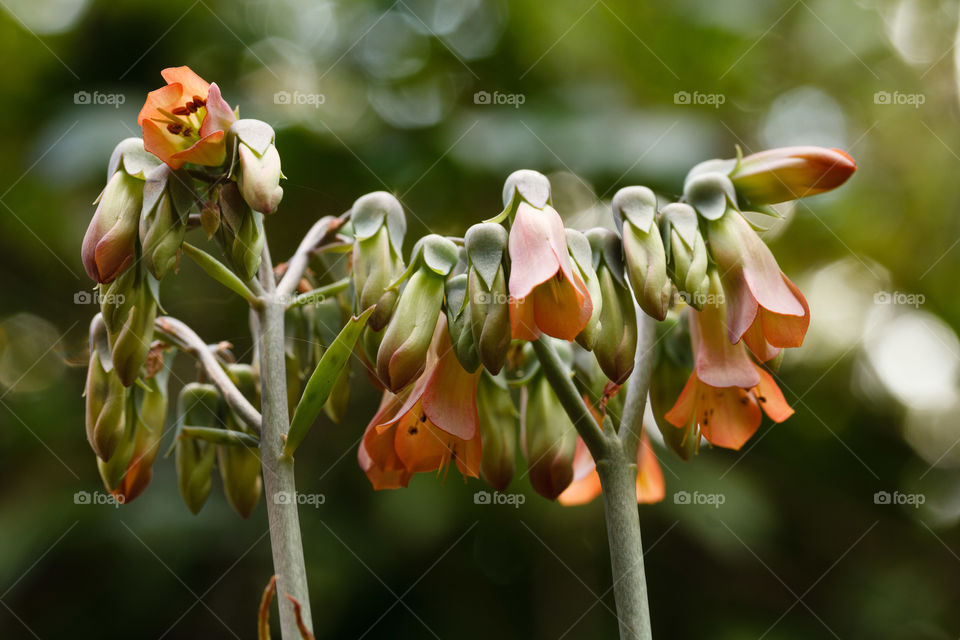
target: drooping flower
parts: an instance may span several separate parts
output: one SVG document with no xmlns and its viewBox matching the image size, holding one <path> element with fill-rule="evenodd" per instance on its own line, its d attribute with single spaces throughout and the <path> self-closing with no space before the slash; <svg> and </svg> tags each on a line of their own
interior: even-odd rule
<svg viewBox="0 0 960 640">
<path fill-rule="evenodd" d="M 576 451 L 573 464 L 574 468 L 573 481 L 557 499 L 563 506 L 574 506 L 589 503 L 601 494 L 601 484 L 595 461 L 582 439 L 578 438 Z M 665 485 L 663 473 L 646 433 L 643 433 L 637 455 L 636 497 L 638 503 L 646 504 L 662 501 L 665 495 Z M 602 429 L 602 417 L 589 400 L 584 398 L 594 417 Z"/>
<path fill-rule="evenodd" d="M 771 204 L 822 193 L 840 186 L 856 171 L 857 165 L 851 156 L 842 150 L 811 146 L 795 146 L 772 149 L 752 154 L 740 160 L 730 177 L 738 194 L 745 202 L 756 205 Z"/>
<path fill-rule="evenodd" d="M 715 446 L 738 449 L 754 434 L 761 422 L 761 410 L 776 423 L 782 422 L 793 413 L 782 393 L 769 373 L 753 361 L 743 343 L 731 344 L 726 335 L 723 295 L 717 272 L 712 270 L 710 291 L 712 302 L 704 305 L 702 313 L 689 309 L 691 339 L 695 356 L 694 369 L 675 404 L 664 416 L 669 423 L 690 433 L 700 433 Z"/>
<path fill-rule="evenodd" d="M 445 316 L 439 315 L 424 371 L 413 385 L 396 394 L 385 391 L 379 409 L 366 428 L 358 453 L 358 460 L 375 490 L 406 487 L 414 473 L 431 471 L 446 472 L 453 461 L 463 476 L 478 477 L 481 461 L 481 436 L 477 408 L 477 387 L 482 368 L 471 374 L 463 369 L 452 350 Z"/>
<path fill-rule="evenodd" d="M 187 66 L 164 69 L 161 74 L 167 82 L 166 86 L 150 92 L 138 116 L 138 124 L 143 128 L 144 149 L 154 154 L 173 169 L 177 169 L 187 162 L 207 166 L 217 166 L 223 163 L 226 157 L 225 135 L 230 126 L 236 119 L 236 114 L 222 97 L 219 87 L 215 83 L 210 85 Z"/>
<path fill-rule="evenodd" d="M 132 176 L 122 169 L 113 174 L 100 197 L 97 208 L 83 239 L 81 254 L 84 267 L 90 278 L 100 283 L 111 283 L 133 263 L 143 195 L 144 181 Z"/>
<path fill-rule="evenodd" d="M 536 340 L 542 333 L 572 342 L 589 321 L 593 310 L 593 304 L 584 281 L 572 267 L 566 243 L 566 236 L 560 216 L 549 204 L 538 210 L 524 201 L 519 204 L 510 232 L 508 244 L 511 261 L 511 269 L 509 278 L 511 330 L 513 339 Z"/>
<path fill-rule="evenodd" d="M 792 282 L 782 273 L 771 251 L 746 220 L 737 210 L 729 209 L 721 218 L 707 222 L 707 233 L 711 250 L 719 271 L 726 300 L 728 340 L 733 344 L 744 338 L 755 355 L 764 362 L 775 357 L 781 348 L 799 347 L 802 343 L 809 323 L 809 310 L 805 298 Z"/>
</svg>

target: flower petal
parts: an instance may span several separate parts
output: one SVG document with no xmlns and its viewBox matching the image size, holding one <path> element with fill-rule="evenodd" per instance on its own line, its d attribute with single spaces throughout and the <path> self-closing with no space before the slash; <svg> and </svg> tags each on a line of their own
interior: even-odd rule
<svg viewBox="0 0 960 640">
<path fill-rule="evenodd" d="M 536 340 L 540 337 L 541 333 L 537 327 L 534 312 L 534 303 L 532 297 L 527 297 L 519 300 L 514 299 L 510 301 L 509 309 L 511 324 L 511 335 L 513 339 L 531 341 Z"/>
<path fill-rule="evenodd" d="M 801 346 L 810 321 L 809 307 L 805 298 L 798 288 L 785 275 L 781 274 L 783 280 L 803 309 L 803 316 L 777 314 L 766 309 L 760 309 L 759 319 L 762 323 L 762 330 L 767 342 L 776 347 L 788 348 Z"/>
<path fill-rule="evenodd" d="M 198 96 L 202 99 L 206 99 L 210 85 L 187 66 L 165 68 L 160 73 L 170 86 L 176 83 L 182 85 L 183 96 L 185 100 Z"/>
<path fill-rule="evenodd" d="M 728 339 L 724 324 L 725 317 L 721 305 L 704 305 L 704 310 L 700 312 L 690 309 L 690 318 L 691 334 L 696 336 L 696 350 L 695 367 L 697 377 L 706 384 L 716 387 L 732 387 L 751 388 L 760 382 L 755 367 L 743 343 L 731 344 Z"/>
<path fill-rule="evenodd" d="M 442 355 L 430 374 L 422 396 L 423 410 L 430 421 L 440 429 L 451 435 L 466 441 L 471 440 L 478 431 L 479 422 L 476 398 L 477 387 L 482 370 L 478 368 L 476 372 L 470 373 L 464 370 L 452 349 L 447 349 Z"/>
<path fill-rule="evenodd" d="M 738 387 L 717 388 L 701 383 L 699 391 L 700 397 L 698 404 L 698 417 L 702 434 L 712 445 L 733 449 L 740 449 L 756 431 L 761 421 L 761 411 L 754 396 L 747 391 Z"/>
<path fill-rule="evenodd" d="M 565 250 L 565 235 L 559 215 L 551 208 L 540 210 L 535 209 L 525 202 L 521 202 L 519 206 L 509 234 L 508 246 L 511 262 L 509 290 L 512 297 L 519 300 L 527 297 L 536 286 L 552 278 L 561 266 L 554 247 L 555 241 L 552 236 L 557 234 L 558 224 L 560 244 Z"/>
<path fill-rule="evenodd" d="M 665 483 L 663 473 L 646 433 L 644 431 L 638 451 L 636 489 L 637 503 L 652 503 L 662 501 L 665 496 Z"/>
<path fill-rule="evenodd" d="M 175 167 L 170 161 L 166 163 L 175 169 L 187 162 L 205 166 L 217 166 L 225 162 L 226 154 L 224 139 L 225 133 L 221 131 L 215 131 L 199 140 L 187 149 L 174 154 L 170 160 L 180 163 Z"/>
<path fill-rule="evenodd" d="M 201 137 L 205 137 L 215 132 L 228 130 L 232 124 L 236 121 L 236 117 L 233 111 L 228 104 L 222 97 L 218 84 L 214 83 L 210 85 L 208 95 L 206 99 L 206 113 L 199 132 Z"/>
<path fill-rule="evenodd" d="M 169 134 L 155 122 L 151 120 L 145 120 L 142 125 L 143 131 L 144 149 L 153 154 L 173 169 L 179 169 L 187 160 L 174 156 L 184 150 L 182 145 L 177 143 L 183 138 Z"/>
<path fill-rule="evenodd" d="M 148 93 L 145 103 L 138 115 L 137 121 L 139 126 L 143 127 L 144 123 L 150 119 L 155 117 L 160 118 L 165 117 L 160 113 L 159 109 L 170 111 L 181 103 L 183 94 L 183 87 L 179 84 L 170 84 L 152 91 Z"/>
<path fill-rule="evenodd" d="M 532 294 L 534 317 L 537 328 L 548 335 L 572 342 L 589 321 L 592 313 L 592 305 L 588 297 L 565 277 L 560 276 L 537 286 Z"/>
<path fill-rule="evenodd" d="M 782 392 L 770 374 L 762 368 L 758 367 L 758 372 L 761 378 L 761 381 L 754 390 L 758 399 L 759 405 L 770 419 L 777 423 L 783 422 L 793 414 L 794 410 L 788 405 Z"/>
</svg>

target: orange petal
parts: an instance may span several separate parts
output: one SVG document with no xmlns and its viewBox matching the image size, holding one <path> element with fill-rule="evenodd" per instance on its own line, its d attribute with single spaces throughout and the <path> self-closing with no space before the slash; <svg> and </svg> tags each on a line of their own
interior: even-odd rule
<svg viewBox="0 0 960 640">
<path fill-rule="evenodd" d="M 662 501 L 665 496 L 665 485 L 663 473 L 646 433 L 644 433 L 641 440 L 641 444 L 638 450 L 637 468 L 636 491 L 638 503 L 652 503 Z"/>
<path fill-rule="evenodd" d="M 757 430 L 761 421 L 761 412 L 756 400 L 752 394 L 738 387 L 716 388 L 701 384 L 699 391 L 700 395 L 697 414 L 702 433 L 712 445 L 734 449 L 740 449 Z"/>
<path fill-rule="evenodd" d="M 720 387 L 737 386 L 743 388 L 754 387 L 759 381 L 754 364 L 742 343 L 731 344 L 724 326 L 725 316 L 722 306 L 705 304 L 703 312 L 690 311 L 691 332 L 697 334 L 695 366 L 697 378 L 709 386 Z"/>
<path fill-rule="evenodd" d="M 810 321 L 809 307 L 805 298 L 798 288 L 786 276 L 781 274 L 784 282 L 803 308 L 803 316 L 777 314 L 771 311 L 761 308 L 759 317 L 762 322 L 762 330 L 767 342 L 776 347 L 788 348 L 801 346 Z"/>
<path fill-rule="evenodd" d="M 193 96 L 198 96 L 202 99 L 206 100 L 210 85 L 187 66 L 166 68 L 160 72 L 162 76 L 167 82 L 169 86 L 177 83 L 181 85 L 184 99 L 188 100 L 193 98 Z"/>
<path fill-rule="evenodd" d="M 601 494 L 601 485 L 599 476 L 595 469 L 583 478 L 573 481 L 556 499 L 564 506 L 575 506 L 589 503 Z"/>
<path fill-rule="evenodd" d="M 481 436 L 479 428 L 473 438 L 467 441 L 460 441 L 456 443 L 455 449 L 456 463 L 461 475 L 478 478 L 482 457 L 482 447 Z"/>
<path fill-rule="evenodd" d="M 536 286 L 552 278 L 561 267 L 553 246 L 554 242 L 551 236 L 556 234 L 558 225 L 565 253 L 565 235 L 559 215 L 552 208 L 541 210 L 535 209 L 523 201 L 519 206 L 509 234 L 508 247 L 511 263 L 509 282 L 509 289 L 511 296 L 517 299 L 526 298 Z"/>
<path fill-rule="evenodd" d="M 215 131 L 199 140 L 187 149 L 174 154 L 170 160 L 180 163 L 175 167 L 170 161 L 166 163 L 173 168 L 177 168 L 186 162 L 207 166 L 217 166 L 223 163 L 226 157 L 226 150 L 224 140 L 225 133 L 221 131 Z"/>
<path fill-rule="evenodd" d="M 358 450 L 358 461 L 375 490 L 406 487 L 412 474 L 406 470 L 396 454 L 394 447 L 394 427 L 383 432 L 368 426 Z"/>
<path fill-rule="evenodd" d="M 762 321 L 760 315 L 743 335 L 743 340 L 753 355 L 761 362 L 766 362 L 776 357 L 780 353 L 781 349 L 772 346 L 767 340 L 763 332 Z"/>
<path fill-rule="evenodd" d="M 163 109 L 169 111 L 173 108 L 179 106 L 182 101 L 182 88 L 179 84 L 172 85 L 168 85 L 152 91 L 148 93 L 145 103 L 138 115 L 137 124 L 142 127 L 146 121 L 154 117 L 159 118 L 165 117 L 160 113 L 159 109 Z"/>
<path fill-rule="evenodd" d="M 153 154 L 173 169 L 179 169 L 186 160 L 174 157 L 183 150 L 182 144 L 178 144 L 183 138 L 168 133 L 155 122 L 151 120 L 146 120 L 142 124 L 144 145 L 145 150 Z"/>
<path fill-rule="evenodd" d="M 407 470 L 413 473 L 437 470 L 450 457 L 453 438 L 441 430 L 435 428 L 426 418 L 419 403 L 414 410 L 404 416 L 397 425 L 394 442 L 396 454 Z"/>
<path fill-rule="evenodd" d="M 589 321 L 592 310 L 592 304 L 587 296 L 577 289 L 572 282 L 565 277 L 559 276 L 539 285 L 534 289 L 532 295 L 536 325 L 544 334 L 572 342 Z"/>
<path fill-rule="evenodd" d="M 513 339 L 532 341 L 537 340 L 541 334 L 537 327 L 534 312 L 534 306 L 532 296 L 517 300 L 511 300 L 509 309 L 511 324 L 511 335 Z"/>
<path fill-rule="evenodd" d="M 762 368 L 757 367 L 761 381 L 754 390 L 759 403 L 763 410 L 770 419 L 777 423 L 782 422 L 793 415 L 794 411 L 787 403 L 782 392 L 770 374 Z"/>
<path fill-rule="evenodd" d="M 667 422 L 679 428 L 684 428 L 694 419 L 697 408 L 698 390 L 700 383 L 694 371 L 690 376 L 681 393 L 674 405 L 664 416 Z"/>
<path fill-rule="evenodd" d="M 475 373 L 470 373 L 463 369 L 452 349 L 448 349 L 440 358 L 430 374 L 422 398 L 423 409 L 429 420 L 440 429 L 462 440 L 471 440 L 478 431 L 479 422 L 476 397 L 477 387 L 482 370 L 478 368 Z"/>
</svg>

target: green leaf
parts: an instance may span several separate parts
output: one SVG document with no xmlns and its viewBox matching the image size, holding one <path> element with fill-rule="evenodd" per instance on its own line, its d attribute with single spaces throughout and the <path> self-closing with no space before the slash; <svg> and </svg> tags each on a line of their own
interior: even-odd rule
<svg viewBox="0 0 960 640">
<path fill-rule="evenodd" d="M 259 299 L 242 281 L 239 277 L 214 257 L 200 249 L 188 243 L 184 242 L 182 246 L 184 252 L 193 260 L 210 276 L 245 299 L 249 303 L 253 306 L 259 305 Z"/>
<path fill-rule="evenodd" d="M 352 317 L 321 358 L 315 370 L 307 382 L 303 393 L 293 415 L 283 455 L 291 456 L 307 434 L 323 407 L 343 367 L 347 365 L 355 344 L 362 330 L 375 307 L 370 307 L 358 316 Z"/>
</svg>

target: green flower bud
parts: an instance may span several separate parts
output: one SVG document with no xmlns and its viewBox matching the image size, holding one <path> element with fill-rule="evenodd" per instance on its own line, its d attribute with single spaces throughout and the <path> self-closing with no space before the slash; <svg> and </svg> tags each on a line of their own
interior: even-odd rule
<svg viewBox="0 0 960 640">
<path fill-rule="evenodd" d="M 243 199 L 236 184 L 229 182 L 221 188 L 219 201 L 221 212 L 221 223 L 218 233 L 218 237 L 231 267 L 243 281 L 253 279 L 259 269 L 264 241 L 263 222 L 262 214 L 251 209 Z"/>
<path fill-rule="evenodd" d="M 156 316 L 157 304 L 149 277 L 137 267 L 126 271 L 106 289 L 101 298 L 101 310 L 108 333 L 112 361 L 114 369 L 125 386 L 130 386 L 137 378 L 144 363 L 152 341 L 154 320 Z"/>
<path fill-rule="evenodd" d="M 109 460 L 114 453 L 125 429 L 126 390 L 113 368 L 106 345 L 107 341 L 106 329 L 102 315 L 98 314 L 90 324 L 90 358 L 85 389 L 85 418 L 87 439 L 95 453 L 101 460 Z"/>
<path fill-rule="evenodd" d="M 244 199 L 254 211 L 269 215 L 276 210 L 283 196 L 283 189 L 278 185 L 282 176 L 280 157 L 275 145 L 275 135 L 273 129 L 267 123 L 252 119 L 242 119 L 234 122 L 228 132 L 228 147 L 234 151 L 232 164 L 239 189 Z"/>
<path fill-rule="evenodd" d="M 593 254 L 595 267 L 603 301 L 600 317 L 600 329 L 593 351 L 602 370 L 610 380 L 619 385 L 625 382 L 633 370 L 638 338 L 637 322 L 634 301 L 623 274 L 623 256 L 621 240 L 615 232 L 597 227 L 586 232 Z"/>
<path fill-rule="evenodd" d="M 453 277 L 448 280 L 445 287 L 447 325 L 451 340 L 452 347 L 457 358 L 465 370 L 472 373 L 481 365 L 471 326 L 471 305 L 467 297 L 467 289 L 468 275 L 464 273 Z"/>
<path fill-rule="evenodd" d="M 176 440 L 176 466 L 179 490 L 182 498 L 192 513 L 197 514 L 203 506 L 211 490 L 211 475 L 216 456 L 216 446 L 198 438 L 186 437 L 179 433 Z M 193 426 L 213 428 L 223 428 L 221 396 L 214 385 L 198 383 L 189 383 L 182 388 L 178 401 L 178 418 L 180 426 Z"/>
<path fill-rule="evenodd" d="M 195 200 L 190 177 L 182 173 L 173 171 L 164 164 L 151 171 L 147 178 L 143 193 L 143 206 L 139 226 L 139 232 L 143 263 L 153 276 L 160 280 L 175 266 L 186 230 L 187 215 Z"/>
<path fill-rule="evenodd" d="M 262 491 L 261 466 L 259 451 L 255 448 L 239 445 L 216 445 L 217 457 L 225 494 L 228 501 L 237 513 L 244 518 L 249 517 L 259 500 Z M 260 405 L 256 371 L 250 364 L 229 364 L 227 370 L 229 375 L 245 398 L 255 406 Z M 226 429 L 248 433 L 251 433 L 239 417 L 229 407 L 226 411 Z"/>
<path fill-rule="evenodd" d="M 387 388 L 396 393 L 420 375 L 424 369 L 427 351 L 432 339 L 444 298 L 445 280 L 458 262 L 459 250 L 452 241 L 433 233 L 421 239 L 414 248 L 413 258 L 408 273 L 412 272 L 400 296 L 395 313 L 385 331 L 377 353 L 377 374 Z"/>
<path fill-rule="evenodd" d="M 657 200 L 651 189 L 640 186 L 621 188 L 613 197 L 612 204 L 615 222 L 622 235 L 623 250 L 626 261 L 628 277 L 638 304 L 650 316 L 662 321 L 666 315 L 670 301 L 671 285 L 667 273 L 664 245 L 656 221 Z"/>
<path fill-rule="evenodd" d="M 671 278 L 685 301 L 690 305 L 699 310 L 707 296 L 709 288 L 709 279 L 707 275 L 708 259 L 706 246 L 697 221 L 697 212 L 688 205 L 680 203 L 672 203 L 663 208 L 661 224 L 668 260 L 668 268 Z"/>
<path fill-rule="evenodd" d="M 123 477 L 115 490 L 115 494 L 118 498 L 122 497 L 124 503 L 128 503 L 140 495 L 149 484 L 152 478 L 152 466 L 158 454 L 165 426 L 168 405 L 167 390 L 167 382 L 169 375 L 169 365 L 165 365 L 155 376 L 145 381 L 143 389 L 137 391 L 141 396 L 139 407 L 139 422 L 136 426 L 136 432 L 132 455 Z"/>
<path fill-rule="evenodd" d="M 480 471 L 481 477 L 496 490 L 504 491 L 514 476 L 517 438 L 517 413 L 509 390 L 503 382 L 488 375 L 481 375 L 477 391 L 477 404 L 482 446 L 482 457 Z"/>
<path fill-rule="evenodd" d="M 471 227 L 465 235 L 465 245 L 469 261 L 467 288 L 470 328 L 479 358 L 485 368 L 493 374 L 497 374 L 505 364 L 511 338 L 509 307 L 509 296 L 503 263 L 503 255 L 507 246 L 508 234 L 501 225 L 493 223 L 481 223 Z"/>
<path fill-rule="evenodd" d="M 111 492 L 115 492 L 120 488 L 128 469 L 136 448 L 137 422 L 136 412 L 130 404 L 130 400 L 133 396 L 132 391 L 127 391 L 124 396 L 127 407 L 124 417 L 123 429 L 118 440 L 114 451 L 109 460 L 105 461 L 98 457 L 97 464 L 99 473 L 106 489 Z"/>
<path fill-rule="evenodd" d="M 554 501 L 573 481 L 573 461 L 577 440 L 577 432 L 543 373 L 538 373 L 523 390 L 521 414 L 522 418 L 521 437 L 524 445 L 523 450 L 528 463 L 530 481 L 534 489 L 543 496 Z"/>
<path fill-rule="evenodd" d="M 81 253 L 84 267 L 90 277 L 100 283 L 111 283 L 133 263 L 139 220 L 142 204 L 144 181 L 132 176 L 125 171 L 117 171 L 112 176 L 98 200 L 98 206 L 84 236 Z"/>
<path fill-rule="evenodd" d="M 589 242 L 584 234 L 579 231 L 571 229 L 566 229 L 566 242 L 570 255 L 575 266 L 580 273 L 589 294 L 592 305 L 591 315 L 586 325 L 576 337 L 576 341 L 580 346 L 589 351 L 594 348 L 600 333 L 601 313 L 604 302 L 593 258 L 593 253 Z"/>
<path fill-rule="evenodd" d="M 398 291 L 390 286 L 404 271 L 401 251 L 406 228 L 406 223 L 401 204 L 393 195 L 386 192 L 374 192 L 361 197 L 354 204 L 351 211 L 351 219 L 355 236 L 352 261 L 352 272 L 356 303 L 354 312 L 358 313 L 375 304 L 376 308 L 368 321 L 368 326 L 375 332 L 385 327 L 394 309 L 398 296 Z"/>
<path fill-rule="evenodd" d="M 505 181 L 502 196 L 505 213 L 511 213 L 515 211 L 521 201 L 525 201 L 536 209 L 542 209 L 551 202 L 551 186 L 547 177 L 538 171 L 524 169 L 515 171 L 509 175 Z"/>
</svg>

